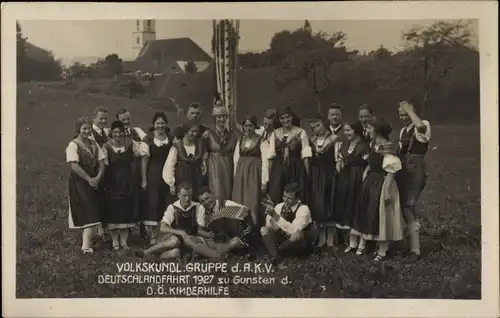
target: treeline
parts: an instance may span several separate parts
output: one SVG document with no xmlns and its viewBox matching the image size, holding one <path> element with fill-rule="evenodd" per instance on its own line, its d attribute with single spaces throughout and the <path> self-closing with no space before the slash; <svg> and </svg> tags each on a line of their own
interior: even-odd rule
<svg viewBox="0 0 500 318">
<path fill-rule="evenodd" d="M 293 31 L 281 31 L 272 37 L 269 49 L 262 52 L 239 54 L 239 64 L 242 69 L 255 69 L 269 67 L 275 68 L 275 87 L 290 99 L 288 102 L 298 102 L 296 98 L 319 104 L 351 95 L 376 96 L 384 95 L 387 103 L 400 98 L 412 99 L 423 113 L 432 100 L 442 100 L 451 95 L 464 96 L 475 102 L 479 95 L 479 52 L 470 45 L 471 34 L 467 23 L 462 21 L 445 22 L 439 21 L 425 27 L 408 30 L 403 35 L 403 39 L 406 43 L 406 49 L 399 52 L 392 52 L 383 47 L 371 52 L 363 53 L 346 49 L 344 43 L 348 35 L 342 32 L 327 33 L 323 32 L 312 32 L 310 23 L 306 20 L 303 27 Z M 293 92 L 298 92 L 294 98 Z"/>
</svg>

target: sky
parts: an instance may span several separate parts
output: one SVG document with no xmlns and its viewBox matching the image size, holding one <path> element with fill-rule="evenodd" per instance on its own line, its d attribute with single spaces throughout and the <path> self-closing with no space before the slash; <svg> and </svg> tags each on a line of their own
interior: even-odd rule
<svg viewBox="0 0 500 318">
<path fill-rule="evenodd" d="M 53 52 L 56 58 L 64 59 L 73 59 L 93 57 L 104 57 L 109 54 L 116 53 L 125 60 L 133 60 L 133 33 L 135 29 L 135 20 L 81 20 L 77 21 L 51 20 L 28 20 L 20 21 L 23 33 L 31 43 Z M 374 50 L 382 46 L 392 51 L 397 51 L 403 47 L 402 33 L 414 27 L 432 24 L 433 20 L 374 20 L 354 21 L 344 20 L 318 21 L 310 20 L 313 31 L 335 32 L 340 31 L 347 33 L 346 46 L 351 49 L 356 49 L 362 52 Z M 281 30 L 293 30 L 303 26 L 304 20 L 240 20 L 240 52 L 266 50 L 273 35 Z M 189 37 L 209 54 L 211 50 L 212 20 L 156 20 L 156 39 Z M 473 45 L 477 46 L 478 23 L 472 23 L 471 28 L 473 35 Z"/>
</svg>

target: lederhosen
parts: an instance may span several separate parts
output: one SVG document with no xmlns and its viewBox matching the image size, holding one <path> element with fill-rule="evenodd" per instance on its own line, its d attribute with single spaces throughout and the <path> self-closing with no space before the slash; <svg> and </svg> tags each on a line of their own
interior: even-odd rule
<svg viewBox="0 0 500 318">
<path fill-rule="evenodd" d="M 425 161 L 425 156 L 427 152 L 429 144 L 428 142 L 424 143 L 421 142 L 416 139 L 414 126 L 409 132 L 405 127 L 400 135 L 400 140 L 398 150 L 398 155 L 402 163 L 402 168 L 396 175 L 396 179 L 400 192 L 401 202 L 403 206 L 415 206 L 425 186 L 427 177 Z"/>
</svg>

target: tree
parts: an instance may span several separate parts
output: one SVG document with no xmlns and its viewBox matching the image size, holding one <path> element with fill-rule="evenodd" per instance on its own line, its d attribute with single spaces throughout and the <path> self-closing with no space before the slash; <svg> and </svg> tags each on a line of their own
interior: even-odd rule
<svg viewBox="0 0 500 318">
<path fill-rule="evenodd" d="M 108 70 L 115 78 L 122 73 L 123 69 L 123 59 L 119 58 L 117 54 L 113 53 L 114 54 L 107 55 L 104 60 L 104 62 L 106 65 Z"/>
<path fill-rule="evenodd" d="M 16 23 L 16 36 L 17 58 L 17 81 L 22 81 L 26 79 L 26 73 L 25 75 L 26 67 L 26 38 L 23 37 L 22 33 L 22 29 L 20 24 L 17 20 Z"/>
<path fill-rule="evenodd" d="M 292 32 L 284 31 L 278 33 L 271 39 L 270 53 L 274 56 L 276 64 L 276 76 L 275 80 L 278 90 L 282 91 L 291 84 L 298 81 L 303 81 L 307 82 L 314 92 L 318 101 L 322 94 L 331 85 L 331 79 L 329 74 L 331 67 L 334 63 L 347 60 L 349 53 L 344 46 L 344 42 L 348 36 L 343 32 L 336 32 L 332 33 L 320 32 L 312 33 L 304 27 Z"/>
<path fill-rule="evenodd" d="M 198 72 L 197 71 L 197 67 L 193 60 L 191 60 L 187 62 L 185 66 L 185 72 L 190 74 Z"/>
<path fill-rule="evenodd" d="M 389 59 L 392 55 L 392 52 L 388 50 L 382 46 L 380 46 L 380 48 L 374 51 L 370 52 L 370 56 L 371 55 L 377 60 L 385 60 Z"/>
<path fill-rule="evenodd" d="M 406 53 L 400 64 L 400 74 L 396 79 L 401 80 L 409 84 L 417 85 L 421 92 L 421 103 L 420 112 L 423 117 L 430 95 L 438 86 L 443 79 L 451 74 L 456 65 L 456 60 L 454 57 L 458 51 L 475 51 L 470 46 L 470 40 L 471 34 L 467 23 L 460 21 L 454 22 L 438 21 L 429 26 L 412 29 L 402 35 L 407 44 L 407 48 Z"/>
</svg>

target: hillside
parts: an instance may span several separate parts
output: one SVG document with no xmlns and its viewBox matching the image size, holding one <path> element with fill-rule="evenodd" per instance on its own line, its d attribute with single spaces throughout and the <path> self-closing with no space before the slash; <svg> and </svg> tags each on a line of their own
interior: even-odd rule
<svg viewBox="0 0 500 318">
<path fill-rule="evenodd" d="M 298 82 L 288 87 L 281 93 L 277 92 L 274 81 L 275 75 L 275 68 L 261 68 L 259 69 L 239 70 L 237 77 L 238 118 L 248 114 L 261 115 L 266 108 L 279 108 L 291 104 L 300 117 L 310 116 L 317 111 L 317 100 L 308 83 Z M 396 106 L 399 101 L 405 99 L 414 100 L 415 105 L 419 105 L 420 99 L 416 93 L 403 91 L 391 91 L 385 92 L 377 91 L 373 84 L 354 77 L 351 63 L 337 64 L 331 70 L 332 85 L 324 95 L 322 99 L 322 113 L 326 110 L 327 105 L 331 102 L 341 103 L 345 108 L 345 118 L 350 119 L 356 118 L 358 107 L 362 104 L 367 103 L 372 104 L 377 113 L 391 120 L 397 120 Z M 426 116 L 430 120 L 441 122 L 462 123 L 479 123 L 479 93 L 462 91 L 449 93 L 445 98 L 444 90 L 436 89 L 435 94 L 431 97 Z M 205 71 L 194 74 L 180 74 L 169 77 L 168 84 L 161 94 L 162 97 L 170 96 L 175 98 L 181 107 L 185 107 L 190 103 L 196 101 L 206 105 L 211 105 L 215 88 L 211 67 Z M 346 82 L 360 83 L 356 89 L 346 87 Z"/>
</svg>

